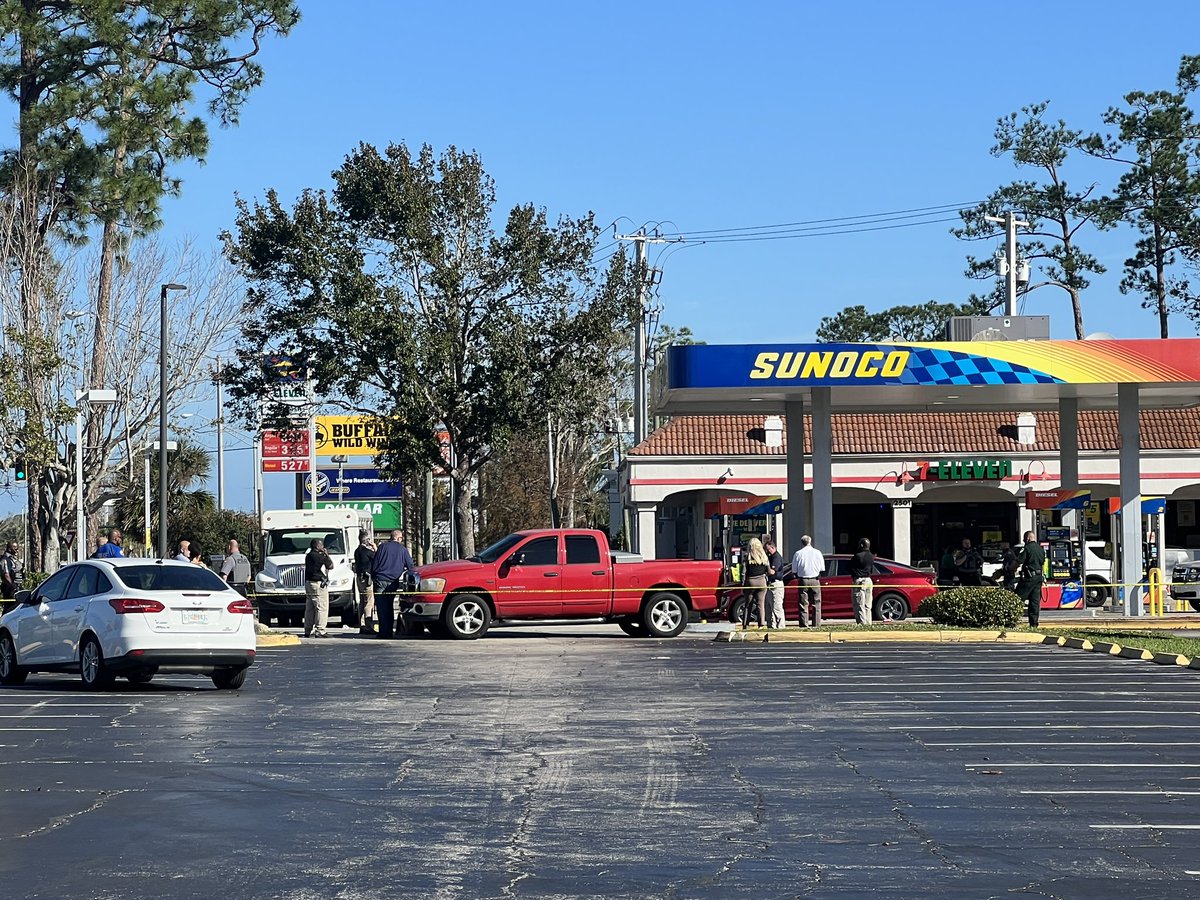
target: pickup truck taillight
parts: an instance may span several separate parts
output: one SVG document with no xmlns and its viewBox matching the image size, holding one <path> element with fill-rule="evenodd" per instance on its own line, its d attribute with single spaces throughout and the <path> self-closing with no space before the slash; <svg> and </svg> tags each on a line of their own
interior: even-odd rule
<svg viewBox="0 0 1200 900">
<path fill-rule="evenodd" d="M 165 608 L 164 604 L 157 600 L 152 599 L 132 598 L 124 597 L 120 598 L 112 598 L 108 602 L 117 614 L 140 613 L 153 613 L 162 612 Z"/>
</svg>

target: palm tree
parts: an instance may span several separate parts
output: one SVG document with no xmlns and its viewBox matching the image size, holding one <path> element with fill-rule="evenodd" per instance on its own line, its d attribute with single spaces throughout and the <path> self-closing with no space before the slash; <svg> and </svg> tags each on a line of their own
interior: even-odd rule
<svg viewBox="0 0 1200 900">
<path fill-rule="evenodd" d="M 195 443 L 181 439 L 176 450 L 169 452 L 167 470 L 167 497 L 168 525 L 183 518 L 192 518 L 197 514 L 214 510 L 216 505 L 214 495 L 201 487 L 192 486 L 206 482 L 212 465 L 209 451 Z M 129 467 L 124 465 L 115 485 L 117 496 L 114 511 L 114 524 L 129 533 L 131 543 L 140 545 L 145 526 L 144 511 L 145 491 L 144 478 L 129 478 Z M 151 495 L 150 534 L 157 535 L 159 516 L 158 490 L 159 476 L 158 467 L 152 464 L 150 477 Z"/>
</svg>

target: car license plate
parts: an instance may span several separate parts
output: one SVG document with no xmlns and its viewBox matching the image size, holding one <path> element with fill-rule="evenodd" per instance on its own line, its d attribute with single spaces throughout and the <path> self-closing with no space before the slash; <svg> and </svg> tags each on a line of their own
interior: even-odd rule
<svg viewBox="0 0 1200 900">
<path fill-rule="evenodd" d="M 184 610 L 182 613 L 182 624 L 187 625 L 203 625 L 208 624 L 208 620 L 209 614 L 208 610 Z"/>
</svg>

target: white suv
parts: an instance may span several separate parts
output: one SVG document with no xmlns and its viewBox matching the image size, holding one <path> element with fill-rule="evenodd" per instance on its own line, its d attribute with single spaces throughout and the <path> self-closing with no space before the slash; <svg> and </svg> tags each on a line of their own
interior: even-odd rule
<svg viewBox="0 0 1200 900">
<path fill-rule="evenodd" d="M 252 604 L 205 567 L 174 561 L 122 558 L 79 562 L 62 568 L 34 590 L 17 592 L 18 606 L 0 619 L 0 684 L 20 685 L 31 671 L 77 671 L 88 689 L 104 689 L 120 675 L 136 683 L 148 683 L 158 671 L 207 675 L 218 688 L 240 688 L 248 668 L 254 661 L 256 642 Z"/>
</svg>

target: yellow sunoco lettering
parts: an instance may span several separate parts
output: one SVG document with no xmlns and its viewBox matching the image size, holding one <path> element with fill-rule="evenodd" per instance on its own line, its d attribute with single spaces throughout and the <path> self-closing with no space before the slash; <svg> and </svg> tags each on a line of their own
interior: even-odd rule
<svg viewBox="0 0 1200 900">
<path fill-rule="evenodd" d="M 801 364 L 805 355 L 803 352 L 785 352 L 782 357 L 776 371 L 776 378 L 781 379 L 791 379 L 796 377 L 800 370 Z"/>
<path fill-rule="evenodd" d="M 835 378 L 847 378 L 854 369 L 854 364 L 858 357 L 858 352 L 844 351 L 838 353 L 835 358 L 834 364 L 830 372 L 830 377 Z"/>
<path fill-rule="evenodd" d="M 760 352 L 756 358 L 753 369 L 750 374 L 750 378 L 757 379 L 771 378 L 774 372 L 774 364 L 779 358 L 779 354 L 772 352 Z"/>
<path fill-rule="evenodd" d="M 910 355 L 910 351 L 899 350 L 889 352 L 883 365 L 882 372 L 883 377 L 898 377 L 905 369 Z"/>
<path fill-rule="evenodd" d="M 806 357 L 801 373 L 801 378 L 823 378 L 827 375 L 833 356 L 832 352 L 809 352 Z"/>
<path fill-rule="evenodd" d="M 855 376 L 861 378 L 875 378 L 879 373 L 878 367 L 870 364 L 873 361 L 881 361 L 884 357 L 884 353 L 880 351 L 867 351 L 862 354 L 855 372 Z"/>
</svg>

